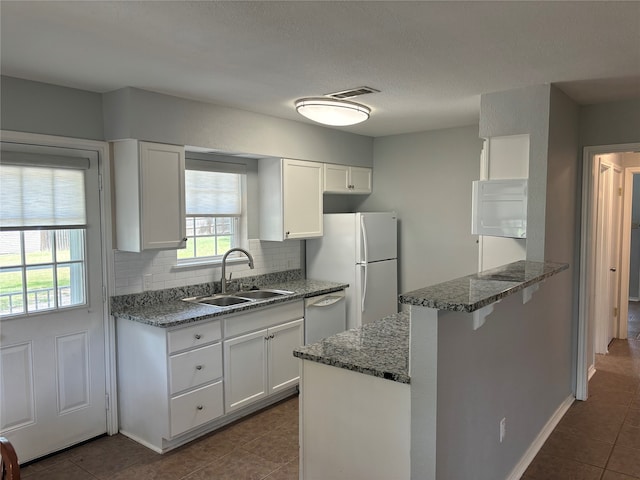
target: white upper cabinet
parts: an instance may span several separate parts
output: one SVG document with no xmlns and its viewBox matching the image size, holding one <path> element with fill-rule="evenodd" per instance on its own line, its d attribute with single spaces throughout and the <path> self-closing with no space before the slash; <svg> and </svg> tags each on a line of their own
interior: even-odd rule
<svg viewBox="0 0 640 480">
<path fill-rule="evenodd" d="M 260 240 L 281 241 L 288 239 L 302 239 L 322 236 L 323 216 L 323 164 L 314 162 L 285 159 L 268 159 L 259 159 L 260 197 Z"/>
<path fill-rule="evenodd" d="M 113 142 L 117 249 L 125 251 L 139 252 L 150 249 L 170 249 L 183 248 L 186 242 L 184 178 L 185 164 L 184 147 L 131 140 Z"/>
<path fill-rule="evenodd" d="M 372 192 L 372 169 L 370 168 L 331 164 L 323 164 L 324 188 L 324 193 L 361 194 L 368 194 Z"/>
</svg>

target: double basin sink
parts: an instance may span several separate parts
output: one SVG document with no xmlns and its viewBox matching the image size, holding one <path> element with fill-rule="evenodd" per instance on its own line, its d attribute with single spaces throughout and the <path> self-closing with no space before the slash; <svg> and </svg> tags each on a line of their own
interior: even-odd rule
<svg viewBox="0 0 640 480">
<path fill-rule="evenodd" d="M 221 294 L 184 298 L 183 301 L 194 303 L 204 304 L 222 307 L 230 306 L 261 300 L 284 296 L 293 294 L 294 292 L 284 290 L 264 289 L 253 290 L 238 292 L 231 294 Z"/>
</svg>

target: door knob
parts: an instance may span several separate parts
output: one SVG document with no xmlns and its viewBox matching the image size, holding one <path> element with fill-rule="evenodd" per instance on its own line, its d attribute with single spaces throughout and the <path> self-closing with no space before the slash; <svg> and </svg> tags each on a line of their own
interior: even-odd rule
<svg viewBox="0 0 640 480">
<path fill-rule="evenodd" d="M 618 270 L 614 267 L 611 267 L 610 270 L 611 272 L 615 272 Z"/>
</svg>

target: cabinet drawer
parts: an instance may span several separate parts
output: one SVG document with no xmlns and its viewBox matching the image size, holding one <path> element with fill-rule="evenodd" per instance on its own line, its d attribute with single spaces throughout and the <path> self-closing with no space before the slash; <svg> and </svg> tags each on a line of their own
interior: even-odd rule
<svg viewBox="0 0 640 480">
<path fill-rule="evenodd" d="M 216 321 L 196 324 L 191 326 L 169 331 L 168 334 L 168 350 L 170 354 L 178 351 L 200 346 L 221 339 L 221 332 L 220 321 Z"/>
<path fill-rule="evenodd" d="M 222 376 L 222 350 L 221 343 L 218 343 L 171 356 L 169 360 L 170 366 L 170 388 L 172 394 L 212 381 Z"/>
<path fill-rule="evenodd" d="M 294 302 L 276 305 L 271 307 L 258 309 L 225 318 L 225 338 L 227 338 L 276 325 L 287 321 L 296 320 L 304 316 L 304 302 L 302 300 Z"/>
<path fill-rule="evenodd" d="M 173 397 L 170 402 L 171 411 L 170 416 L 170 436 L 174 437 L 210 421 L 224 414 L 223 403 L 223 389 L 222 380 L 217 383 L 203 387 L 194 391 Z"/>
</svg>

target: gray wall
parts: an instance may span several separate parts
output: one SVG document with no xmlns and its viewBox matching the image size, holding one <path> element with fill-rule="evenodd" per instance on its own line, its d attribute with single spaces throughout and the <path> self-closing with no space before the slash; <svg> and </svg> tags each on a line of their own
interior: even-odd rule
<svg viewBox="0 0 640 480">
<path fill-rule="evenodd" d="M 550 349 L 550 354 L 556 358 L 557 362 L 555 377 L 564 376 L 571 379 L 569 385 L 575 392 L 578 336 L 580 253 L 581 184 L 582 162 L 579 146 L 578 116 L 579 107 L 561 91 L 552 86 L 550 94 L 549 139 L 547 166 L 545 245 L 544 260 L 569 263 L 569 270 L 557 278 L 553 294 L 556 300 L 553 314 L 557 322 L 554 333 L 557 347 Z"/>
<path fill-rule="evenodd" d="M 530 138 L 528 189 L 527 227 L 526 256 L 527 260 L 544 261 L 545 219 L 546 207 L 547 157 L 549 122 L 550 85 L 540 85 L 526 88 L 482 95 L 479 134 L 483 138 L 521 134 L 529 134 Z"/>
<path fill-rule="evenodd" d="M 541 430 L 560 405 L 571 396 L 569 365 L 569 322 L 558 318 L 558 308 L 563 309 L 564 300 L 557 290 L 571 278 L 566 270 L 545 281 L 527 304 L 522 305 L 522 296 L 518 293 L 504 299 L 486 319 L 486 323 L 476 331 L 472 327 L 472 314 L 457 312 L 440 312 L 438 323 L 437 398 L 438 406 L 436 463 L 438 480 L 459 480 L 463 479 L 486 480 L 504 479 L 515 467 Z M 506 417 L 506 435 L 503 443 L 499 443 L 499 421 Z"/>
<path fill-rule="evenodd" d="M 632 143 L 640 141 L 640 99 L 586 106 L 580 107 L 580 146 L 594 146 L 618 144 Z"/>
<path fill-rule="evenodd" d="M 374 142 L 374 162 L 373 193 L 364 199 L 357 209 L 363 211 L 383 211 L 396 210 L 399 220 L 399 292 L 405 292 L 472 273 L 477 270 L 478 247 L 476 241 L 477 237 L 471 235 L 471 182 L 479 178 L 479 161 L 482 142 L 478 137 L 478 128 L 474 126 L 376 138 Z"/>
<path fill-rule="evenodd" d="M 45 134 L 95 140 L 104 140 L 103 127 L 102 94 L 20 79 L 12 77 L 2 76 L 0 80 L 1 101 L 0 106 L 0 125 L 3 130 Z"/>
<path fill-rule="evenodd" d="M 128 138 L 216 149 L 223 152 L 290 158 L 362 166 L 372 166 L 373 138 L 342 132 L 337 130 L 269 116 L 127 87 L 104 95 L 104 111 L 105 139 L 110 140 Z"/>
</svg>

